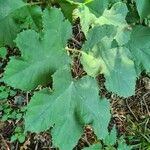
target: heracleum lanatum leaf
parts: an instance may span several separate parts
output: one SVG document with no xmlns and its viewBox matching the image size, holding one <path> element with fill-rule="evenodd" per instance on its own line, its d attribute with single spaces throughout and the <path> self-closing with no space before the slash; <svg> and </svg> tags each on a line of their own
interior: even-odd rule
<svg viewBox="0 0 150 150">
<path fill-rule="evenodd" d="M 53 126 L 52 133 L 53 140 L 54 146 L 58 147 L 62 150 L 70 150 L 76 145 L 84 130 L 84 126 L 88 124 L 92 126 L 97 136 L 102 139 L 106 137 L 108 133 L 107 127 L 110 120 L 110 113 L 109 102 L 104 98 L 99 98 L 99 88 L 95 79 L 88 76 L 86 76 L 78 80 L 72 79 L 71 73 L 70 71 L 70 67 L 64 67 L 57 71 L 53 76 L 53 91 L 49 91 L 46 89 L 43 91 L 35 93 L 30 102 L 27 108 L 27 112 L 25 118 L 25 130 L 28 131 L 38 132 L 46 130 Z"/>
<path fill-rule="evenodd" d="M 147 15 L 150 15 L 150 7 L 149 9 L 150 4 L 150 0 L 135 0 L 137 9 L 139 14 L 140 18 L 143 19 L 149 16 Z"/>
<path fill-rule="evenodd" d="M 53 74 L 57 69 L 66 64 L 70 63 L 70 59 L 65 50 L 65 48 L 67 41 L 71 34 L 71 27 L 70 23 L 66 20 L 64 22 L 64 18 L 60 10 L 55 8 L 51 8 L 53 9 L 46 9 L 43 13 L 43 32 L 44 33 L 40 34 L 32 30 L 30 30 L 24 31 L 17 36 L 16 43 L 21 52 L 21 57 L 12 57 L 5 70 L 3 81 L 6 83 L 11 86 L 17 88 L 24 90 L 31 90 L 38 86 L 39 85 L 44 85 L 50 82 L 51 80 L 51 74 Z M 53 17 L 56 16 L 58 17 Z"/>
<path fill-rule="evenodd" d="M 109 10 L 106 8 L 101 16 L 97 18 L 89 9 L 86 5 L 82 5 L 74 11 L 73 16 L 74 14 L 74 18 L 78 18 L 79 16 L 82 29 L 86 36 L 88 32 L 90 27 L 93 28 L 94 26 L 109 25 L 113 25 L 115 26 L 117 30 L 117 34 L 116 34 L 115 38 L 119 45 L 121 46 L 125 44 L 130 40 L 130 36 L 131 32 L 129 26 L 127 24 L 125 19 L 128 12 L 128 10 L 126 4 L 121 2 L 116 2 Z"/>
<path fill-rule="evenodd" d="M 145 70 L 149 73 L 150 73 L 150 28 L 148 27 L 140 26 L 134 27 L 131 35 L 131 39 L 128 44 L 128 46 L 132 54 L 134 59 L 135 59 L 136 65 L 139 65 L 135 67 L 140 68 L 140 65 L 142 65 Z"/>
<path fill-rule="evenodd" d="M 26 3 L 25 3 L 21 0 L 17 0 L 13 1 L 11 0 L 7 0 L 3 1 L 5 0 L 0 0 L 0 19 L 1 21 L 6 17 L 16 10 L 17 9 L 18 9 L 26 5 Z"/>
<path fill-rule="evenodd" d="M 130 40 L 130 36 L 131 32 L 129 26 L 127 24 L 125 19 L 127 15 L 128 11 L 126 4 L 121 2 L 117 2 L 119 3 L 115 3 L 110 10 L 105 10 L 102 16 L 97 19 L 95 24 L 100 25 L 106 25 L 104 24 L 110 25 L 114 25 L 116 27 L 117 31 L 117 33 L 115 37 L 113 38 L 118 42 L 119 46 L 121 46 L 125 44 Z"/>
<path fill-rule="evenodd" d="M 124 46 L 119 46 L 112 48 L 111 46 L 114 39 L 114 35 L 115 31 L 113 26 L 106 25 L 102 25 L 104 26 L 95 27 L 90 31 L 86 42 L 84 46 L 83 45 L 83 50 L 88 54 L 86 55 L 82 55 L 81 60 L 83 61 L 81 61 L 86 72 L 90 75 L 94 77 L 95 77 L 99 74 L 96 73 L 103 73 L 106 79 L 105 85 L 108 90 L 113 92 L 121 96 L 127 97 L 133 95 L 135 92 L 136 74 L 134 64 L 130 57 L 131 57 L 130 51 Z M 101 34 L 101 38 L 96 38 L 95 36 L 95 40 L 91 40 L 95 32 L 100 33 L 99 37 Z M 90 61 L 86 58 L 88 57 L 92 57 L 92 61 L 94 66 L 92 66 Z"/>
<path fill-rule="evenodd" d="M 18 32 L 18 27 L 16 23 L 15 22 L 12 17 L 12 13 L 21 8 L 25 6 L 27 4 L 25 3 L 21 0 L 0 0 L 0 46 L 5 46 L 5 44 L 10 44 L 10 46 L 13 42 L 13 40 L 16 35 L 19 31 Z"/>
<path fill-rule="evenodd" d="M 91 2 L 87 4 L 87 6 L 94 15 L 98 17 L 102 15 L 104 10 L 106 9 L 104 8 L 107 8 L 109 1 L 110 0 L 93 0 L 95 1 L 91 1 Z"/>
<path fill-rule="evenodd" d="M 8 45 L 12 47 L 15 46 L 14 40 L 18 36 L 16 35 L 24 29 L 33 28 L 31 29 L 39 30 L 40 23 L 41 19 L 41 8 L 37 6 L 29 6 L 29 4 L 25 3 L 21 0 L 0 0 L 0 46 L 3 46 Z"/>
</svg>

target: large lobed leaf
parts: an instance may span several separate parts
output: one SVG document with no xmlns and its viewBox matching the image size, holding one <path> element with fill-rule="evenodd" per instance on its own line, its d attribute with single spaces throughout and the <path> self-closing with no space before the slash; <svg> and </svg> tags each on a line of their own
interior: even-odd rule
<svg viewBox="0 0 150 150">
<path fill-rule="evenodd" d="M 150 14 L 150 7 L 149 9 L 150 4 L 150 0 L 135 0 L 137 8 L 139 14 L 141 19 L 143 19 L 149 16 Z"/>
<path fill-rule="evenodd" d="M 104 26 L 95 27 L 91 30 L 90 31 L 87 37 L 87 41 L 83 47 L 84 52 L 82 52 L 83 54 L 81 58 L 81 61 L 86 72 L 90 75 L 94 77 L 96 77 L 98 74 L 103 73 L 106 79 L 105 85 L 108 90 L 118 94 L 119 95 L 126 97 L 133 95 L 135 92 L 136 77 L 136 73 L 134 65 L 134 62 L 130 59 L 131 55 L 129 49 L 128 49 L 124 46 L 119 46 L 115 43 L 113 48 L 112 46 L 114 41 L 114 37 L 115 33 L 114 26 L 106 25 L 102 25 Z M 94 37 L 95 35 L 95 38 L 91 38 Z M 94 34 L 97 33 L 99 34 Z"/>
<path fill-rule="evenodd" d="M 64 67 L 56 72 L 53 76 L 53 93 L 46 90 L 37 93 L 32 97 L 31 101 L 28 106 L 27 113 L 25 117 L 25 127 L 26 131 L 33 131 L 38 132 L 46 130 L 51 126 L 55 125 L 52 130 L 53 141 L 55 146 L 57 146 L 62 150 L 68 150 L 73 148 L 77 143 L 83 132 L 84 125 L 90 124 L 93 128 L 98 138 L 105 138 L 108 133 L 107 129 L 110 118 L 110 113 L 109 102 L 103 98 L 99 98 L 99 88 L 97 84 L 96 80 L 88 76 L 83 77 L 82 79 L 76 80 L 72 79 L 70 68 Z"/>
<path fill-rule="evenodd" d="M 21 0 L 0 0 L 0 46 L 6 46 L 4 45 L 14 46 L 14 40 L 19 32 L 24 29 L 32 28 L 36 30 L 40 29 L 39 28 L 41 17 L 41 11 L 40 7 L 36 6 L 31 7 L 29 6 Z"/>
<path fill-rule="evenodd" d="M 67 42 L 67 39 L 70 37 L 71 33 L 71 26 L 69 22 L 68 21 L 64 21 L 64 17 L 59 9 L 54 8 L 52 9 L 46 9 L 43 13 L 43 33 L 41 34 L 34 32 L 36 31 L 30 30 L 24 31 L 18 35 L 17 39 L 15 41 L 21 52 L 21 57 L 12 57 L 6 68 L 3 79 L 7 84 L 12 86 L 13 87 L 18 88 L 24 90 L 31 90 L 35 88 L 36 86 L 40 85 L 44 85 L 50 82 L 50 75 L 56 71 L 57 69 L 66 64 L 70 63 L 70 60 L 68 56 L 65 51 L 65 46 Z M 53 17 L 56 16 L 58 17 Z"/>
<path fill-rule="evenodd" d="M 143 70 L 143 69 L 147 71 L 147 73 L 150 73 L 150 28 L 148 27 L 140 26 L 136 26 L 133 30 L 131 35 L 131 39 L 128 43 L 128 46 L 133 56 L 134 62 L 135 60 L 136 68 L 140 69 L 141 70 L 137 72 L 142 72 Z"/>
<path fill-rule="evenodd" d="M 77 9 L 75 9 L 74 14 L 73 12 L 75 18 L 79 17 L 80 19 L 82 29 L 85 34 L 86 36 L 88 32 L 90 27 L 105 25 L 113 25 L 115 26 L 117 30 L 117 34 L 116 34 L 115 38 L 119 45 L 123 45 L 127 43 L 129 41 L 130 37 L 130 33 L 131 33 L 125 19 L 128 12 L 128 10 L 126 4 L 121 2 L 116 2 L 109 10 L 106 8 L 103 13 L 102 16 L 98 17 L 95 16 L 90 10 L 87 6 L 83 5 L 82 5 Z"/>
<path fill-rule="evenodd" d="M 104 10 L 108 7 L 109 0 L 94 0 L 86 5 L 88 6 L 88 7 L 93 14 L 98 17 L 102 15 Z"/>
<path fill-rule="evenodd" d="M 13 40 L 16 35 L 19 31 L 18 27 L 15 21 L 13 20 L 12 15 L 13 12 L 26 5 L 26 4 L 22 2 L 24 1 L 19 0 L 15 1 L 9 0 L 0 0 L 0 46 L 5 46 L 3 45 L 8 44 L 12 45 L 13 44 Z"/>
</svg>

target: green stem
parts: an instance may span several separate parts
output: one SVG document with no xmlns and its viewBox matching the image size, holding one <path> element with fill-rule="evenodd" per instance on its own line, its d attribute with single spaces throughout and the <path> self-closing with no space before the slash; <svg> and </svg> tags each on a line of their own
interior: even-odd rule
<svg viewBox="0 0 150 150">
<path fill-rule="evenodd" d="M 80 53 L 82 52 L 76 49 L 72 49 L 67 47 L 65 48 L 67 51 Z"/>
</svg>

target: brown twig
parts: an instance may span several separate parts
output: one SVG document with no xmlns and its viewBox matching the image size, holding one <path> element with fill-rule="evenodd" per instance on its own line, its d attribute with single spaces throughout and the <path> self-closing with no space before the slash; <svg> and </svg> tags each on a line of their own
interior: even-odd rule
<svg viewBox="0 0 150 150">
<path fill-rule="evenodd" d="M 137 122 L 138 120 L 138 119 L 132 110 L 128 103 L 128 100 L 127 99 L 125 100 L 126 102 L 127 107 L 136 120 Z"/>
<path fill-rule="evenodd" d="M 83 45 L 81 43 L 74 38 L 73 37 L 70 39 L 81 47 Z"/>
<path fill-rule="evenodd" d="M 144 94 L 142 98 L 146 108 L 148 115 L 149 116 L 150 116 L 150 112 L 147 104 L 145 100 L 145 98 L 149 93 L 150 95 L 150 92 L 148 92 Z"/>
<path fill-rule="evenodd" d="M 10 150 L 9 145 L 8 147 L 7 143 L 1 133 L 0 136 L 2 140 L 2 141 L 6 147 L 8 149 L 6 150 Z"/>
<path fill-rule="evenodd" d="M 39 149 L 38 148 L 39 142 L 37 142 L 35 148 L 35 150 Z"/>
<path fill-rule="evenodd" d="M 15 150 L 18 150 L 19 143 L 17 141 Z"/>
</svg>

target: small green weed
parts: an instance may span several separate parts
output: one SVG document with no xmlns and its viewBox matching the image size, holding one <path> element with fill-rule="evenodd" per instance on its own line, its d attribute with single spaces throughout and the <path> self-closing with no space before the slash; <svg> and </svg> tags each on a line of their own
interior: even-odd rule
<svg viewBox="0 0 150 150">
<path fill-rule="evenodd" d="M 19 143 L 23 143 L 25 140 L 26 135 L 23 133 L 23 129 L 20 127 L 16 127 L 16 128 L 13 135 L 11 137 L 11 142 L 19 141 Z"/>
</svg>

